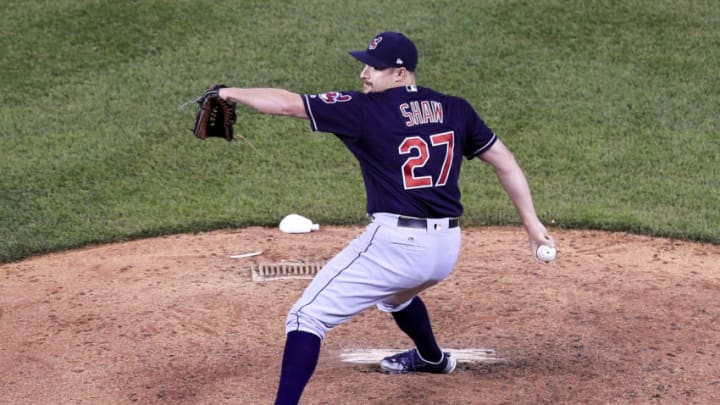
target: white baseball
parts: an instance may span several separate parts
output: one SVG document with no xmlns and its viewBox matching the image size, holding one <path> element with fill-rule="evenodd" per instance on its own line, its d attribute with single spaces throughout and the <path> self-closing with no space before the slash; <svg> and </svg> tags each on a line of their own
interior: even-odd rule
<svg viewBox="0 0 720 405">
<path fill-rule="evenodd" d="M 537 258 L 543 261 L 548 262 L 553 261 L 556 256 L 556 249 L 553 247 L 545 245 L 540 245 L 537 249 L 536 254 Z"/>
</svg>

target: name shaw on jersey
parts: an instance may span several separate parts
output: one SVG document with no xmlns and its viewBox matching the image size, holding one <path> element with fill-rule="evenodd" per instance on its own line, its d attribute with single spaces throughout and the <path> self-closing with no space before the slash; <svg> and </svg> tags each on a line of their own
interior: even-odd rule
<svg viewBox="0 0 720 405">
<path fill-rule="evenodd" d="M 422 100 L 420 101 L 413 101 L 400 104 L 399 109 L 403 117 L 407 118 L 405 125 L 409 127 L 431 123 L 443 123 L 443 107 L 440 102 L 427 100 Z"/>
</svg>

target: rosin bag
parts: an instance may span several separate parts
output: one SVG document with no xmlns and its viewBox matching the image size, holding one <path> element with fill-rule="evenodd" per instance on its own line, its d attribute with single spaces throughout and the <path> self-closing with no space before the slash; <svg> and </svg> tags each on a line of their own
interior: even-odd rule
<svg viewBox="0 0 720 405">
<path fill-rule="evenodd" d="M 283 218 L 279 225 L 279 229 L 283 232 L 288 233 L 307 233 L 319 230 L 319 224 L 314 223 L 309 219 L 300 215 L 296 214 L 291 214 Z"/>
</svg>

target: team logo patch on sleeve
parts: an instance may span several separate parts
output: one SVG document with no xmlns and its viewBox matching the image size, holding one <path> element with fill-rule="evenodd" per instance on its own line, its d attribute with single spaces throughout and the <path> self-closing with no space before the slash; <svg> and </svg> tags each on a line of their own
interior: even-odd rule
<svg viewBox="0 0 720 405">
<path fill-rule="evenodd" d="M 317 95 L 324 103 L 329 104 L 333 104 L 339 102 L 346 102 L 351 100 L 353 98 L 349 95 L 338 92 L 328 92 Z"/>
</svg>

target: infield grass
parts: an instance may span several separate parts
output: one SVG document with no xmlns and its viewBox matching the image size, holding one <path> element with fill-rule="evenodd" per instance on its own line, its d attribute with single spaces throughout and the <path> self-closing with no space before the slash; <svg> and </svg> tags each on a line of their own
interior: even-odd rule
<svg viewBox="0 0 720 405">
<path fill-rule="evenodd" d="M 0 211 L 0 262 L 89 244 L 173 233 L 255 225 L 274 226 L 289 212 L 299 212 L 322 224 L 355 224 L 364 222 L 364 191 L 356 162 L 333 135 L 312 133 L 306 121 L 259 115 L 241 107 L 236 129 L 253 143 L 197 140 L 192 137 L 193 106 L 179 108 L 211 84 L 282 87 L 305 93 L 358 88 L 360 66 L 345 51 L 363 48 L 372 36 L 384 30 L 403 31 L 414 39 L 420 50 L 419 84 L 467 98 L 515 154 L 529 179 L 541 219 L 550 226 L 624 231 L 720 243 L 720 3 L 714 0 L 564 1 L 317 1 L 193 1 L 9 0 L 0 5 Z M 518 224 L 518 217 L 488 166 L 473 160 L 463 165 L 464 225 Z"/>
</svg>

